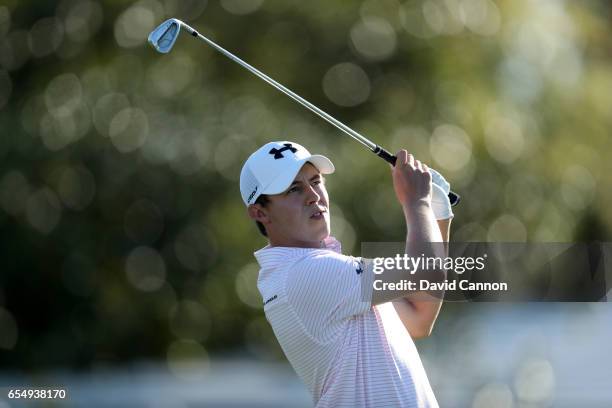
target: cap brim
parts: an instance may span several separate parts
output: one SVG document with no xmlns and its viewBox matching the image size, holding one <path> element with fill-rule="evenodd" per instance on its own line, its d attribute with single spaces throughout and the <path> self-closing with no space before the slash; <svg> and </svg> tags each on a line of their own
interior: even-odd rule
<svg viewBox="0 0 612 408">
<path fill-rule="evenodd" d="M 295 167 L 291 170 L 279 175 L 271 184 L 262 190 L 261 194 L 279 194 L 285 191 L 291 184 L 305 163 L 311 163 L 323 174 L 331 174 L 336 170 L 333 164 L 327 157 L 320 155 L 312 155 L 309 157 L 296 162 L 295 163 Z"/>
<path fill-rule="evenodd" d="M 323 174 L 331 174 L 335 172 L 335 168 L 332 162 L 326 157 L 322 155 L 311 155 L 311 157 L 306 161 L 311 163 Z"/>
</svg>

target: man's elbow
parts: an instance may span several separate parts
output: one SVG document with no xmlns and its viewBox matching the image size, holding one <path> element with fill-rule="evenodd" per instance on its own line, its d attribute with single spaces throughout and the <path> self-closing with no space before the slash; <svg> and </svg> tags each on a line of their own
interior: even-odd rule
<svg viewBox="0 0 612 408">
<path fill-rule="evenodd" d="M 432 332 L 439 313 L 441 304 L 437 302 L 429 301 L 422 302 L 410 302 L 415 312 L 414 314 L 415 318 L 413 323 L 413 329 L 410 333 L 413 338 L 418 339 L 430 336 Z"/>
<path fill-rule="evenodd" d="M 398 300 L 394 301 L 395 306 L 401 320 L 410 335 L 414 339 L 418 339 L 430 336 L 431 334 L 442 303 L 431 300 L 422 300 L 418 301 L 410 298 L 403 298 Z M 412 294 L 411 297 L 422 296 L 422 294 Z"/>
</svg>

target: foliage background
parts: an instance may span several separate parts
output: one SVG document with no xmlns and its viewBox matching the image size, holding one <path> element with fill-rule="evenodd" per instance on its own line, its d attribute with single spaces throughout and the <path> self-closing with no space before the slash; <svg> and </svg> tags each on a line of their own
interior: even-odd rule
<svg viewBox="0 0 612 408">
<path fill-rule="evenodd" d="M 264 316 L 255 283 L 258 270 L 251 253 L 266 244 L 246 217 L 237 182 L 241 166 L 250 153 L 269 140 L 293 140 L 332 158 L 338 170 L 328 181 L 332 204 L 332 227 L 347 253 L 358 253 L 361 241 L 402 240 L 405 226 L 392 190 L 387 166 L 324 122 L 205 45 L 181 36 L 171 54 L 161 56 L 145 43 L 148 33 L 165 18 L 177 17 L 350 126 L 393 151 L 403 147 L 442 172 L 464 199 L 455 210 L 453 241 L 607 241 L 612 224 L 609 131 L 612 123 L 611 8 L 606 1 L 368 0 L 358 2 L 275 0 L 175 1 L 171 0 L 43 2 L 4 0 L 0 10 L 0 366 L 29 372 L 51 368 L 89 369 L 151 359 L 172 362 L 190 358 L 206 362 L 212 354 L 238 353 L 266 360 L 284 359 Z M 445 308 L 446 319 L 462 312 L 461 305 Z"/>
</svg>

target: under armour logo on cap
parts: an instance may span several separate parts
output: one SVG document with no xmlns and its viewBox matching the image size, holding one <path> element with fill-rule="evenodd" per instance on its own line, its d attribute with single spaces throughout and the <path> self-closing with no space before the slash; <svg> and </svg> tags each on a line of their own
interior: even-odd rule
<svg viewBox="0 0 612 408">
<path fill-rule="evenodd" d="M 289 150 L 293 153 L 297 152 L 297 148 L 293 147 L 294 146 L 290 143 L 285 143 L 281 149 L 272 148 L 268 153 L 274 155 L 274 160 L 284 158 L 282 152 Z"/>
</svg>

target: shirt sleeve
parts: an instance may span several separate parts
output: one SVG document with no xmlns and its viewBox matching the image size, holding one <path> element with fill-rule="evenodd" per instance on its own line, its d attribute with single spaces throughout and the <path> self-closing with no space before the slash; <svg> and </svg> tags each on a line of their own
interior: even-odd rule
<svg viewBox="0 0 612 408">
<path fill-rule="evenodd" d="M 340 327 L 356 316 L 369 312 L 371 308 L 372 286 L 373 274 L 370 268 L 365 266 L 361 259 L 328 251 L 316 251 L 295 264 L 288 275 L 285 288 L 288 300 L 302 324 L 315 340 L 325 342 L 332 340 Z"/>
</svg>

